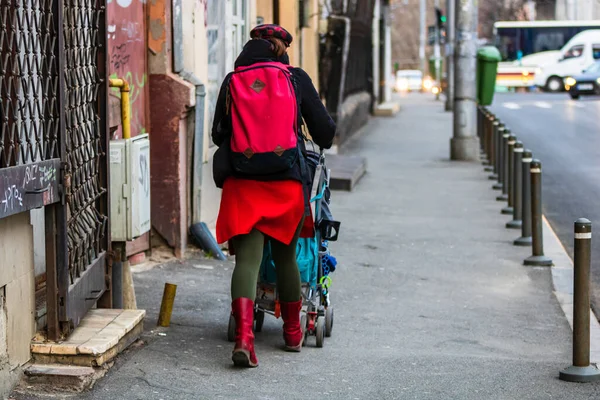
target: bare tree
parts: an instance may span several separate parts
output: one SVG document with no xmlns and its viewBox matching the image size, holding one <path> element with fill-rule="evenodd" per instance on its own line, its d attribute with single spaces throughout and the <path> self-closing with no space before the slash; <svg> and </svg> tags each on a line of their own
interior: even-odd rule
<svg viewBox="0 0 600 400">
<path fill-rule="evenodd" d="M 479 5 L 479 31 L 478 33 L 480 38 L 491 39 L 493 36 L 493 26 L 496 21 L 512 21 L 527 20 L 528 16 L 526 6 L 527 0 L 480 0 Z"/>
<path fill-rule="evenodd" d="M 402 69 L 419 68 L 419 34 L 420 30 L 419 7 L 420 0 L 392 0 L 391 4 L 393 60 Z M 479 0 L 479 23 L 478 34 L 480 38 L 493 40 L 493 24 L 498 21 L 517 21 L 530 19 L 527 6 L 528 0 Z M 539 16 L 544 19 L 553 19 L 556 0 L 535 0 L 536 9 L 540 11 Z M 435 0 L 427 0 L 427 24 L 431 27 L 435 22 Z M 446 0 L 441 0 L 442 8 L 446 8 Z M 427 57 L 431 54 L 431 47 L 427 47 Z"/>
<path fill-rule="evenodd" d="M 492 38 L 493 32 L 493 24 L 497 21 L 526 21 L 533 17 L 538 20 L 554 19 L 556 14 L 556 0 L 536 0 L 532 1 L 536 11 L 530 16 L 531 10 L 527 7 L 529 0 L 480 0 L 479 7 L 479 36 L 488 39 Z"/>
<path fill-rule="evenodd" d="M 419 56 L 420 24 L 420 7 L 419 9 L 420 0 L 392 0 L 391 4 L 392 16 L 392 54 L 394 63 L 398 63 L 400 69 L 418 69 L 420 64 Z M 434 10 L 435 0 L 427 0 L 427 21 L 428 25 L 433 25 L 435 20 L 435 14 Z"/>
</svg>

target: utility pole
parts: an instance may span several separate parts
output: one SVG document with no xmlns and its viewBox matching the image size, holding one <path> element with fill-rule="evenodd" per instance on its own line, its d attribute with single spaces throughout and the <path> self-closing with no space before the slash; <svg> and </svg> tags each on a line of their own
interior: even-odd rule
<svg viewBox="0 0 600 400">
<path fill-rule="evenodd" d="M 420 0 L 420 45 L 419 49 L 420 67 L 425 77 L 426 71 L 426 62 L 425 58 L 426 46 L 427 35 L 426 14 L 426 0 Z"/>
<path fill-rule="evenodd" d="M 453 130 L 453 137 L 450 144 L 451 160 L 459 160 L 474 161 L 479 160 L 479 141 L 477 136 L 476 93 L 476 55 L 477 45 L 476 40 L 477 36 L 476 13 L 476 0 L 455 0 L 456 20 L 456 50 L 454 55 L 455 65 L 455 102 Z"/>
<path fill-rule="evenodd" d="M 440 43 L 441 27 L 441 12 L 439 6 L 440 0 L 435 0 L 436 19 L 435 28 L 434 56 L 435 74 L 435 78 L 436 86 L 439 90 L 436 95 L 436 100 L 438 100 L 440 95 L 441 87 L 441 67 L 440 63 L 441 59 Z"/>
<path fill-rule="evenodd" d="M 447 74 L 447 85 L 445 111 L 453 111 L 454 107 L 454 89 L 455 85 L 454 78 L 454 47 L 455 35 L 456 17 L 454 0 L 447 0 L 447 9 L 446 13 L 447 17 L 446 28 L 447 35 L 446 40 L 446 46 L 445 50 Z"/>
</svg>

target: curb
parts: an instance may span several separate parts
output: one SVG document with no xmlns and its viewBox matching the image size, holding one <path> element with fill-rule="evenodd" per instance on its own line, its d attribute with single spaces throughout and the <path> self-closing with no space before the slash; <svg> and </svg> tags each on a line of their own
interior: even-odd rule
<svg viewBox="0 0 600 400">
<path fill-rule="evenodd" d="M 573 286 L 574 276 L 573 261 L 555 233 L 545 216 L 543 218 L 544 253 L 553 260 L 552 275 L 554 290 L 554 294 L 558 301 L 569 323 L 572 330 L 573 328 Z M 590 364 L 600 364 L 600 324 L 596 316 L 590 308 Z"/>
</svg>

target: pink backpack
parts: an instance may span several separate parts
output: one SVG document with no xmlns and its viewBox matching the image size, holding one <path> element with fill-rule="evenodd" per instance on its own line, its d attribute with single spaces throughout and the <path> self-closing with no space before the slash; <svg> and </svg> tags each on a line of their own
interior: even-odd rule
<svg viewBox="0 0 600 400">
<path fill-rule="evenodd" d="M 229 97 L 232 122 L 231 149 L 232 165 L 235 171 L 241 174 L 255 176 L 275 174 L 291 169 L 298 159 L 298 104 L 289 66 L 278 62 L 265 62 L 236 68 L 229 83 Z"/>
</svg>

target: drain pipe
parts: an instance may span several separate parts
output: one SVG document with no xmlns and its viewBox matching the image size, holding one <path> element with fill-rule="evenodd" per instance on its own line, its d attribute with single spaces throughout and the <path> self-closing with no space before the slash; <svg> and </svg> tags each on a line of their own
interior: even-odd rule
<svg viewBox="0 0 600 400">
<path fill-rule="evenodd" d="M 342 120 L 341 119 L 343 109 L 344 95 L 346 83 L 347 68 L 349 51 L 351 30 L 351 19 L 348 17 L 337 15 L 330 15 L 329 19 L 338 21 L 342 21 L 344 24 L 344 42 L 342 48 L 342 64 L 340 80 L 340 85 L 338 97 L 338 102 L 336 112 L 336 123 Z M 347 7 L 347 1 L 344 6 Z"/>
<path fill-rule="evenodd" d="M 180 74 L 185 80 L 195 85 L 195 89 L 196 101 L 193 158 L 192 200 L 192 225 L 201 222 L 201 193 L 203 170 L 204 140 L 204 125 L 205 103 L 206 92 L 205 85 L 193 75 L 189 75 L 183 70 Z"/>
<path fill-rule="evenodd" d="M 185 70 L 184 63 L 183 29 L 182 10 L 182 0 L 173 0 L 173 69 L 181 78 L 195 86 L 195 98 L 196 96 L 194 138 L 192 174 L 192 224 L 190 228 L 190 233 L 204 251 L 221 260 L 226 260 L 226 256 L 223 253 L 206 225 L 201 222 L 201 193 L 203 169 L 204 139 L 204 123 L 206 88 L 203 82 L 193 72 Z"/>
</svg>

